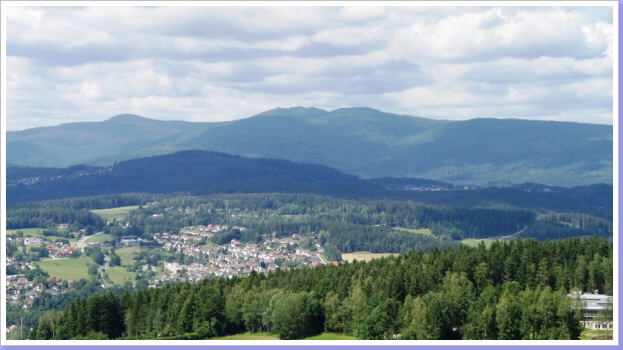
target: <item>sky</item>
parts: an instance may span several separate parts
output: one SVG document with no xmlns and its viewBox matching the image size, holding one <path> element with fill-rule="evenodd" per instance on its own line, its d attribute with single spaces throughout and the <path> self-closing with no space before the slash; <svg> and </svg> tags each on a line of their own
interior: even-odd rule
<svg viewBox="0 0 623 350">
<path fill-rule="evenodd" d="M 331 110 L 350 107 L 370 107 L 386 112 L 436 119 L 457 120 L 486 117 L 567 121 L 613 125 L 613 76 L 614 48 L 613 2 L 600 2 L 601 6 L 561 6 L 567 3 L 554 2 L 552 6 L 519 6 L 515 3 L 492 2 L 457 6 L 423 6 L 419 3 L 399 2 L 399 6 L 361 2 L 347 6 L 310 6 L 306 3 L 279 2 L 278 6 L 258 5 L 216 6 L 212 3 L 191 2 L 189 6 L 127 6 L 113 6 L 84 2 L 77 6 L 23 6 L 18 2 L 2 2 L 6 28 L 6 129 L 10 131 L 72 122 L 101 121 L 126 112 L 159 120 L 222 121 L 246 118 L 271 109 L 301 106 Z"/>
</svg>

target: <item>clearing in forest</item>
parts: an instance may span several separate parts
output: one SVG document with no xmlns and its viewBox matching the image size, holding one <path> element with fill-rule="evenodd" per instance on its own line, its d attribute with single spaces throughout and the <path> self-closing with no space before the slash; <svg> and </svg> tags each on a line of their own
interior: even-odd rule
<svg viewBox="0 0 623 350">
<path fill-rule="evenodd" d="M 120 219 L 126 216 L 129 212 L 138 208 L 140 206 L 125 206 L 123 207 L 119 207 L 107 209 L 92 210 L 92 212 L 99 215 L 104 219 L 108 221 L 112 221 L 114 219 Z"/>
<path fill-rule="evenodd" d="M 396 256 L 400 254 L 396 253 L 372 253 L 365 251 L 358 251 L 360 252 L 348 253 L 342 253 L 342 259 L 349 262 L 349 263 L 356 259 L 358 261 L 371 261 L 369 260 L 390 256 Z"/>
</svg>

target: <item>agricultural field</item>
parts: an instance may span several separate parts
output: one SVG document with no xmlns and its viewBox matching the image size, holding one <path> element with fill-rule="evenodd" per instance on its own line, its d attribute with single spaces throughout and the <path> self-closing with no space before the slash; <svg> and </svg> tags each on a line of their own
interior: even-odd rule
<svg viewBox="0 0 623 350">
<path fill-rule="evenodd" d="M 86 256 L 82 256 L 76 259 L 72 258 L 52 259 L 44 260 L 37 263 L 43 271 L 47 272 L 52 277 L 57 277 L 66 280 L 77 280 L 81 278 L 89 279 L 87 262 L 93 263 L 92 259 Z"/>
<path fill-rule="evenodd" d="M 138 208 L 140 206 L 124 206 L 126 207 L 121 207 L 106 209 L 92 210 L 93 213 L 97 214 L 107 221 L 111 221 L 114 219 L 118 220 L 126 216 L 131 211 Z"/>
<path fill-rule="evenodd" d="M 356 259 L 358 261 L 371 261 L 369 260 L 390 256 L 396 256 L 400 254 L 396 253 L 372 253 L 365 251 L 359 251 L 361 252 L 347 253 L 342 253 L 342 259 L 349 262 L 349 263 Z"/>
</svg>

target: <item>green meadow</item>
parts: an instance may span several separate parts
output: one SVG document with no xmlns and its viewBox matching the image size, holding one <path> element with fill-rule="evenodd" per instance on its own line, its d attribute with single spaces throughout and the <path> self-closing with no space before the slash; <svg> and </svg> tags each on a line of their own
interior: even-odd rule
<svg viewBox="0 0 623 350">
<path fill-rule="evenodd" d="M 222 337 L 212 338 L 209 339 L 211 340 L 279 340 L 279 338 L 275 335 L 274 335 L 267 333 L 242 333 L 244 334 L 239 334 Z"/>
<path fill-rule="evenodd" d="M 126 216 L 131 211 L 138 208 L 138 206 L 124 206 L 126 207 L 121 207 L 106 209 L 92 210 L 92 212 L 99 215 L 104 219 L 108 221 L 112 221 L 114 219 L 120 219 Z"/>
<path fill-rule="evenodd" d="M 68 258 L 44 260 L 37 263 L 43 271 L 45 271 L 52 277 L 57 277 L 66 280 L 76 280 L 82 278 L 89 279 L 87 262 L 93 263 L 92 259 L 86 256 L 82 256 L 78 258 Z"/>
<path fill-rule="evenodd" d="M 38 237 L 43 237 L 41 234 L 42 231 L 46 229 L 43 228 L 25 228 L 21 229 L 16 229 L 6 230 L 7 235 L 10 235 L 14 234 L 19 231 L 23 232 L 25 237 L 27 236 Z"/>
<path fill-rule="evenodd" d="M 111 281 L 115 284 L 124 285 L 126 281 L 130 281 L 134 284 L 135 280 L 134 278 L 136 274 L 135 272 L 131 272 L 127 271 L 125 267 L 121 266 L 116 266 L 114 267 L 109 267 L 105 268 L 105 273 L 107 273 Z"/>
<path fill-rule="evenodd" d="M 417 234 L 432 236 L 432 234 L 431 230 L 427 228 L 415 229 L 400 228 L 396 227 L 398 228 L 392 228 L 395 230 Z"/>
<path fill-rule="evenodd" d="M 133 265 L 135 260 L 134 259 L 134 258 L 138 253 L 140 249 L 140 246 L 131 246 L 133 247 L 128 247 L 116 248 L 115 251 L 118 256 L 119 256 L 121 260 L 121 264 L 126 266 Z"/>
<path fill-rule="evenodd" d="M 214 338 L 210 338 L 210 340 L 279 340 L 278 336 L 268 333 L 257 332 L 259 333 L 247 333 L 239 334 L 223 337 Z M 301 339 L 299 340 L 356 340 L 355 337 L 339 334 L 331 333 L 322 333 L 322 334 L 314 336 Z"/>
<path fill-rule="evenodd" d="M 613 330 L 598 330 L 586 329 L 581 333 L 580 340 L 608 340 L 613 339 Z"/>
<path fill-rule="evenodd" d="M 341 334 L 331 333 L 322 333 L 322 334 L 315 336 L 314 336 L 302 339 L 305 340 L 355 340 L 358 339 L 354 337 Z"/>
</svg>

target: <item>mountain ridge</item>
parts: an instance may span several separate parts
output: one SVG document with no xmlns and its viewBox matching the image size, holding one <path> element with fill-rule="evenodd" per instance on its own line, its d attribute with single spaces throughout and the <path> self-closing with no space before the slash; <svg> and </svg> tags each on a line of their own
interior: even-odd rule
<svg viewBox="0 0 623 350">
<path fill-rule="evenodd" d="M 438 120 L 387 113 L 366 107 L 344 108 L 328 111 L 312 107 L 274 108 L 248 118 L 226 122 L 204 122 L 160 121 L 130 114 L 121 114 L 101 122 L 73 123 L 47 128 L 7 133 L 7 162 L 20 165 L 62 167 L 77 164 L 107 165 L 124 160 L 194 149 L 199 149 L 259 158 L 278 158 L 292 161 L 322 164 L 350 174 L 366 178 L 389 177 L 415 177 L 461 184 L 489 185 L 531 182 L 565 186 L 585 185 L 599 182 L 612 183 L 612 145 L 613 139 L 612 126 L 595 124 L 514 119 L 479 118 L 462 121 Z"/>
<path fill-rule="evenodd" d="M 57 199 L 131 193 L 145 193 L 160 194 L 181 192 L 196 195 L 216 193 L 310 193 L 350 199 L 382 199 L 421 202 L 430 204 L 469 208 L 528 208 L 545 213 L 551 211 L 585 213 L 612 220 L 612 185 L 596 184 L 571 188 L 555 187 L 532 183 L 503 187 L 470 188 L 432 180 L 412 178 L 394 178 L 362 179 L 323 165 L 264 158 L 251 158 L 210 151 L 190 150 L 155 156 L 122 161 L 107 167 L 76 165 L 64 169 L 52 168 L 7 168 L 7 204 Z"/>
</svg>

